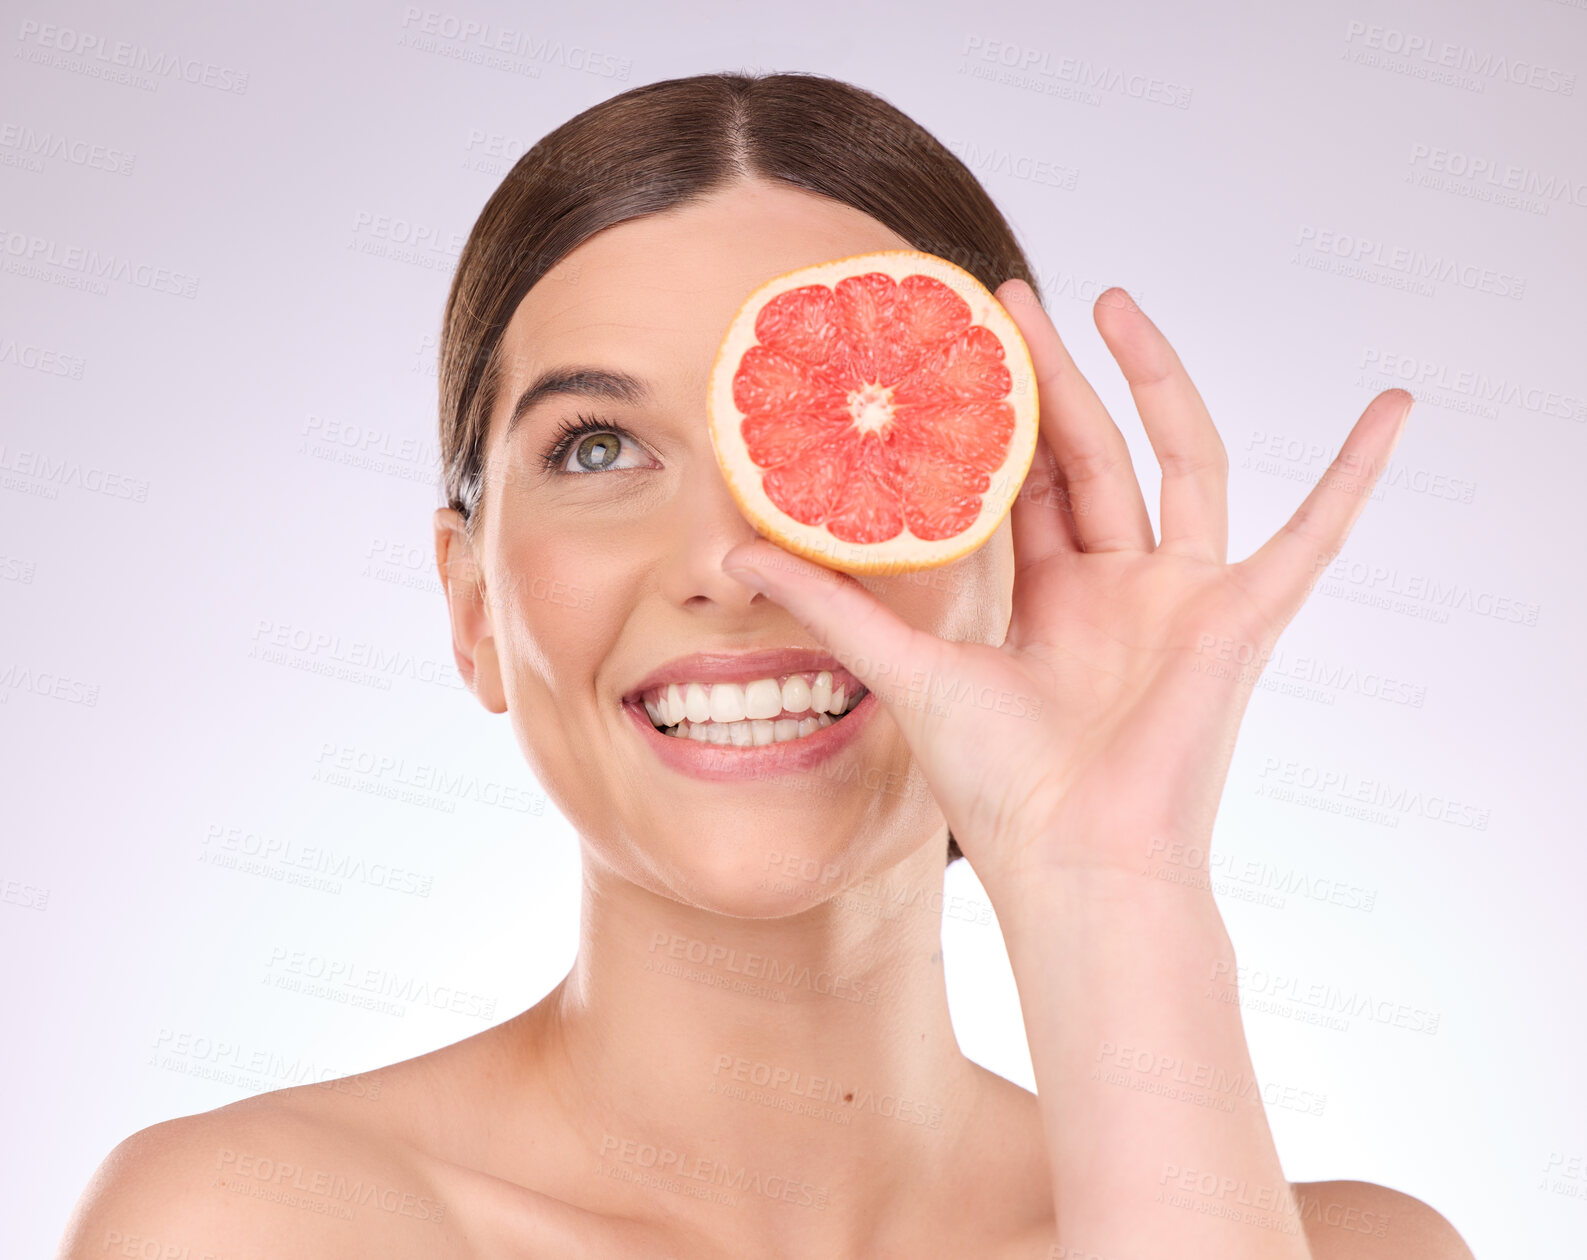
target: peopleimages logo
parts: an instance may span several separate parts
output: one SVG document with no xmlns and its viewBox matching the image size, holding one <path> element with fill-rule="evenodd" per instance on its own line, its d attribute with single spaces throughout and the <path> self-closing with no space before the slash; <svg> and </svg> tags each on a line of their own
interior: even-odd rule
<svg viewBox="0 0 1587 1260">
<path fill-rule="evenodd" d="M 118 40 L 64 26 L 29 19 L 22 21 L 17 37 L 21 46 L 16 55 L 35 62 L 44 57 L 68 57 L 78 64 L 64 63 L 63 68 L 82 70 L 92 76 L 119 79 L 153 76 L 155 80 L 175 77 L 190 84 L 241 95 L 247 91 L 250 76 L 233 68 L 167 51 L 158 52 L 140 43 Z M 131 85 L 157 91 L 158 83 L 143 78 Z"/>
<path fill-rule="evenodd" d="M 874 1005 L 879 993 L 877 986 L 859 982 L 850 977 L 816 969 L 804 964 L 788 963 L 760 954 L 663 931 L 655 931 L 648 951 L 653 955 L 662 952 L 668 958 L 743 977 L 748 980 L 840 998 L 858 1003 Z"/>
<path fill-rule="evenodd" d="M 1462 611 L 1528 626 L 1537 626 L 1540 615 L 1540 605 L 1473 587 L 1457 580 L 1447 582 L 1424 574 L 1402 572 L 1400 568 L 1340 555 L 1328 565 L 1316 589 L 1322 595 L 1344 595 L 1356 602 L 1363 602 L 1360 596 L 1398 596 L 1424 605 L 1433 620 L 1447 621 L 1451 612 Z"/>
<path fill-rule="evenodd" d="M 1136 99 L 1182 109 L 1190 108 L 1194 89 L 1165 79 L 1104 64 L 1095 64 L 1089 58 L 1068 56 L 1055 57 L 1047 50 L 998 39 L 988 39 L 973 35 L 966 38 L 962 56 L 996 64 L 1009 74 L 1018 87 L 1043 83 L 1067 86 L 1089 95 L 1092 103 L 1099 103 L 1098 92 L 1115 92 Z M 1024 76 L 1039 76 L 1025 81 Z"/>
<path fill-rule="evenodd" d="M 85 368 L 85 360 L 80 356 L 71 355 L 49 348 L 19 342 L 13 338 L 0 337 L 0 365 L 10 365 L 52 376 L 64 376 L 74 380 L 82 379 Z"/>
<path fill-rule="evenodd" d="M 1315 981 L 1262 968 L 1218 960 L 1213 963 L 1209 980 L 1212 985 L 1205 996 L 1269 1011 L 1273 1002 L 1309 1008 L 1326 1016 L 1363 1018 L 1370 1022 L 1435 1036 L 1441 1021 L 1440 1013 L 1382 997 L 1369 991 L 1342 988 L 1330 982 Z M 1252 998 L 1266 998 L 1269 1002 L 1251 1001 Z"/>
<path fill-rule="evenodd" d="M 142 503 L 147 501 L 150 487 L 148 480 L 130 477 L 68 457 L 57 458 L 41 452 L 25 450 L 13 450 L 0 442 L 0 473 L 10 473 L 33 482 L 52 493 L 44 497 L 55 497 L 61 487 L 72 487 L 118 499 Z"/>
<path fill-rule="evenodd" d="M 1321 1115 L 1326 1105 L 1326 1095 L 1278 1082 L 1264 1083 L 1242 1071 L 1231 1076 L 1221 1067 L 1185 1058 L 1177 1054 L 1163 1054 L 1151 1049 L 1101 1040 L 1089 1079 L 1213 1107 L 1222 1111 L 1233 1111 L 1236 1100 L 1252 1103 L 1260 1101 L 1308 1114 Z"/>
<path fill-rule="evenodd" d="M 1547 201 L 1565 200 L 1579 207 L 1587 208 L 1587 180 L 1575 179 L 1557 172 L 1546 174 L 1533 168 L 1504 163 L 1492 158 L 1420 143 L 1413 143 L 1408 165 L 1461 180 L 1486 183 L 1500 189 Z"/>
<path fill-rule="evenodd" d="M 1526 279 L 1455 257 L 1389 244 L 1366 237 L 1324 229 L 1311 225 L 1301 225 L 1295 243 L 1300 254 L 1320 260 L 1334 260 L 1355 268 L 1374 267 L 1403 276 L 1408 281 L 1448 283 L 1472 291 L 1513 299 L 1525 297 Z"/>
<path fill-rule="evenodd" d="M 1487 831 L 1492 811 L 1443 795 L 1426 793 L 1376 777 L 1361 777 L 1347 771 L 1274 756 L 1267 756 L 1258 777 L 1264 781 L 1259 793 L 1283 801 L 1301 801 L 1305 794 L 1380 807 L 1392 817 L 1414 814 L 1428 820 L 1470 830 Z"/>
<path fill-rule="evenodd" d="M 383 1083 L 378 1075 L 364 1074 L 351 1075 L 320 1064 L 301 1055 L 290 1056 L 274 1050 L 246 1046 L 230 1040 L 162 1026 L 152 1045 L 156 1053 L 149 1066 L 201 1079 L 214 1080 L 259 1092 L 284 1085 L 309 1085 L 360 1099 L 378 1100 Z"/>
<path fill-rule="evenodd" d="M 626 82 L 632 70 L 632 59 L 594 50 L 578 43 L 568 43 L 545 36 L 498 26 L 450 12 L 411 5 L 406 7 L 401 21 L 402 35 L 398 39 L 426 51 L 439 52 L 498 68 L 506 68 L 494 54 L 523 59 L 538 73 L 536 61 Z M 454 47 L 426 45 L 424 41 L 440 40 Z"/>
<path fill-rule="evenodd" d="M 135 155 L 118 149 L 51 130 L 36 132 L 30 127 L 16 123 L 7 123 L 0 127 L 0 147 L 14 152 L 31 164 L 31 169 L 41 169 L 43 160 L 48 158 L 87 168 L 101 170 L 109 174 L 130 175 L 134 171 Z"/>
<path fill-rule="evenodd" d="M 1347 25 L 1346 44 L 1357 50 L 1366 49 L 1445 70 L 1474 75 L 1480 80 L 1501 80 L 1517 85 L 1566 96 L 1573 95 L 1577 74 L 1527 60 L 1478 51 L 1470 47 L 1394 28 L 1352 20 Z"/>
<path fill-rule="evenodd" d="M 828 1202 L 829 1190 L 792 1176 L 770 1173 L 745 1165 L 738 1165 L 604 1132 L 600 1148 L 600 1157 L 654 1171 L 661 1176 L 705 1183 L 726 1191 L 757 1195 L 796 1205 L 823 1209 Z"/>
<path fill-rule="evenodd" d="M 266 964 L 267 981 L 276 981 L 276 987 L 321 996 L 339 994 L 344 1002 L 350 996 L 392 999 L 396 1003 L 449 1011 L 486 1020 L 493 1019 L 497 999 L 384 968 L 367 966 L 355 960 L 337 959 L 275 945 Z"/>
<path fill-rule="evenodd" d="M 101 286 L 109 279 L 137 287 L 189 299 L 196 298 L 199 278 L 188 273 L 133 260 L 113 254 L 103 254 L 96 249 L 68 244 L 54 238 L 29 233 L 0 225 L 0 259 L 9 273 L 48 280 L 50 274 L 40 268 L 53 268 Z"/>
<path fill-rule="evenodd" d="M 543 814 L 546 800 L 542 794 L 423 762 L 409 762 L 408 758 L 325 741 L 316 757 L 315 779 L 338 786 L 372 785 L 367 790 L 392 799 L 406 800 L 410 793 L 421 802 L 427 793 L 447 805 L 446 812 L 452 812 L 457 799 L 538 816 Z"/>
<path fill-rule="evenodd" d="M 213 866 L 264 875 L 288 883 L 340 892 L 343 882 L 429 898 L 433 889 L 434 875 L 328 848 L 321 844 L 301 844 L 296 838 L 264 835 L 237 827 L 210 824 L 203 838 L 200 858 Z"/>
<path fill-rule="evenodd" d="M 1576 393 L 1542 387 L 1536 382 L 1503 375 L 1495 375 L 1429 358 L 1377 347 L 1364 347 L 1358 369 L 1414 386 L 1419 399 L 1435 389 L 1466 399 L 1479 406 L 1501 404 L 1538 414 L 1587 423 L 1587 391 Z"/>
<path fill-rule="evenodd" d="M 745 1101 L 764 1101 L 745 1091 L 732 1091 L 731 1084 L 752 1086 L 760 1090 L 824 1104 L 836 1104 L 845 1121 L 850 1114 L 867 1113 L 919 1126 L 941 1129 L 943 1115 L 941 1107 L 898 1095 L 839 1081 L 829 1076 L 813 1075 L 783 1066 L 723 1053 L 715 1057 L 709 1089 L 731 1098 L 743 1096 Z"/>
<path fill-rule="evenodd" d="M 363 1177 L 352 1178 L 286 1161 L 223 1147 L 217 1152 L 216 1170 L 233 1177 L 264 1184 L 277 1191 L 294 1190 L 342 1207 L 353 1205 L 374 1207 L 389 1213 L 440 1224 L 445 1216 L 445 1205 L 435 1200 Z M 241 1189 L 235 1182 L 228 1188 Z M 349 1212 L 344 1219 L 353 1219 Z M 218 1184 L 227 1186 L 222 1178 Z"/>
<path fill-rule="evenodd" d="M 388 648 L 369 640 L 345 638 L 339 634 L 259 617 L 251 639 L 249 657 L 276 664 L 294 664 L 314 672 L 333 673 L 336 666 L 343 666 L 353 676 L 367 676 L 389 691 L 391 678 L 401 677 L 458 691 L 466 688 L 452 663 Z M 325 668 L 314 670 L 316 663 Z"/>
</svg>

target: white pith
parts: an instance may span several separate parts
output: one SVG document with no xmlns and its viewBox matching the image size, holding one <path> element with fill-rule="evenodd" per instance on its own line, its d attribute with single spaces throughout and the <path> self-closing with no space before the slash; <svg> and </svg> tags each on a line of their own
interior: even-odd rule
<svg viewBox="0 0 1587 1260">
<path fill-rule="evenodd" d="M 893 418 L 892 388 L 869 382 L 849 395 L 848 401 L 856 429 L 861 432 L 878 432 L 884 429 Z"/>
</svg>

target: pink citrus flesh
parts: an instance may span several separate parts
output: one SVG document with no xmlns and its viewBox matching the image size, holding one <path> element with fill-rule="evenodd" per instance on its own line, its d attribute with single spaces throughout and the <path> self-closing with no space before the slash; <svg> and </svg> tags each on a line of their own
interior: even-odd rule
<svg viewBox="0 0 1587 1260">
<path fill-rule="evenodd" d="M 730 491 L 757 531 L 794 553 L 850 573 L 900 573 L 950 563 L 984 544 L 1008 515 L 1033 459 L 1039 422 L 1035 373 L 1025 344 L 1007 311 L 975 277 L 947 261 L 919 251 L 897 250 L 856 255 L 791 271 L 762 285 L 743 303 L 722 339 L 711 375 L 707 409 L 713 446 Z"/>
</svg>

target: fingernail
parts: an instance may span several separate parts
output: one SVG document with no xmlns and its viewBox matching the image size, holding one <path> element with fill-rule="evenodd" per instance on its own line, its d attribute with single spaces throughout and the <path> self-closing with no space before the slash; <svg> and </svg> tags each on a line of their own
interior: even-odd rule
<svg viewBox="0 0 1587 1260">
<path fill-rule="evenodd" d="M 1409 416 L 1415 405 L 1415 399 L 1413 395 L 1403 408 L 1398 420 L 1396 430 L 1396 437 L 1403 432 Z"/>
<path fill-rule="evenodd" d="M 723 566 L 723 572 L 729 576 L 760 592 L 765 593 L 767 589 L 766 583 L 758 570 L 751 568 L 735 566 L 731 567 Z"/>
</svg>

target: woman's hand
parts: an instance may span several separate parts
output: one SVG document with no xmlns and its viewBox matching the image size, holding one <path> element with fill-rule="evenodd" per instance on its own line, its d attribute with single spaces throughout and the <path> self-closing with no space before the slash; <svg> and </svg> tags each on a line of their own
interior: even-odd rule
<svg viewBox="0 0 1587 1260">
<path fill-rule="evenodd" d="M 998 911 L 1020 997 L 1044 1127 L 1058 1240 L 1068 1255 L 1172 1255 L 1185 1260 L 1287 1260 L 1365 1254 L 1328 1223 L 1357 1204 L 1341 1187 L 1303 1201 L 1284 1178 L 1243 1032 L 1234 951 L 1210 891 L 1142 877 L 1155 845 L 1208 842 L 1240 721 L 1263 662 L 1347 536 L 1396 444 L 1413 399 L 1394 389 L 1372 400 L 1330 467 L 1287 524 L 1245 561 L 1226 563 L 1228 457 L 1201 399 L 1167 340 L 1120 289 L 1098 299 L 1095 321 L 1128 383 L 1162 470 L 1161 541 L 1155 539 L 1123 437 L 1073 362 L 1027 284 L 1011 280 L 996 291 L 1028 342 L 1038 378 L 1042 442 L 1012 513 L 1015 573 L 1011 622 L 1002 646 L 951 642 L 908 625 L 860 583 L 758 540 L 730 550 L 722 566 L 782 605 L 888 706 L 961 846 Z M 1470 1258 L 1451 1228 L 1419 1232 L 1414 1211 L 1394 1227 L 1391 1252 Z M 1189 1071 L 1206 1090 L 1154 1089 L 1162 1064 Z"/>
<path fill-rule="evenodd" d="M 1228 456 L 1201 398 L 1169 343 L 1122 289 L 1103 294 L 1093 310 L 1097 326 L 1129 385 L 1161 469 L 1161 539 L 1156 541 L 1123 436 L 1069 355 L 1028 284 L 1011 279 L 995 293 L 1021 329 L 1033 359 L 1039 390 L 1041 439 L 1011 518 L 1016 565 L 1011 623 L 1002 646 L 950 642 L 909 626 L 851 576 L 826 569 L 761 540 L 735 547 L 722 567 L 786 608 L 884 703 L 901 729 L 957 841 L 990 893 L 1036 875 L 1084 867 L 1140 872 L 1148 838 L 1208 839 L 1250 689 L 1277 639 L 1342 546 L 1397 441 L 1413 399 L 1404 390 L 1388 390 L 1370 403 L 1326 473 L 1285 526 L 1245 561 L 1226 563 Z"/>
</svg>

